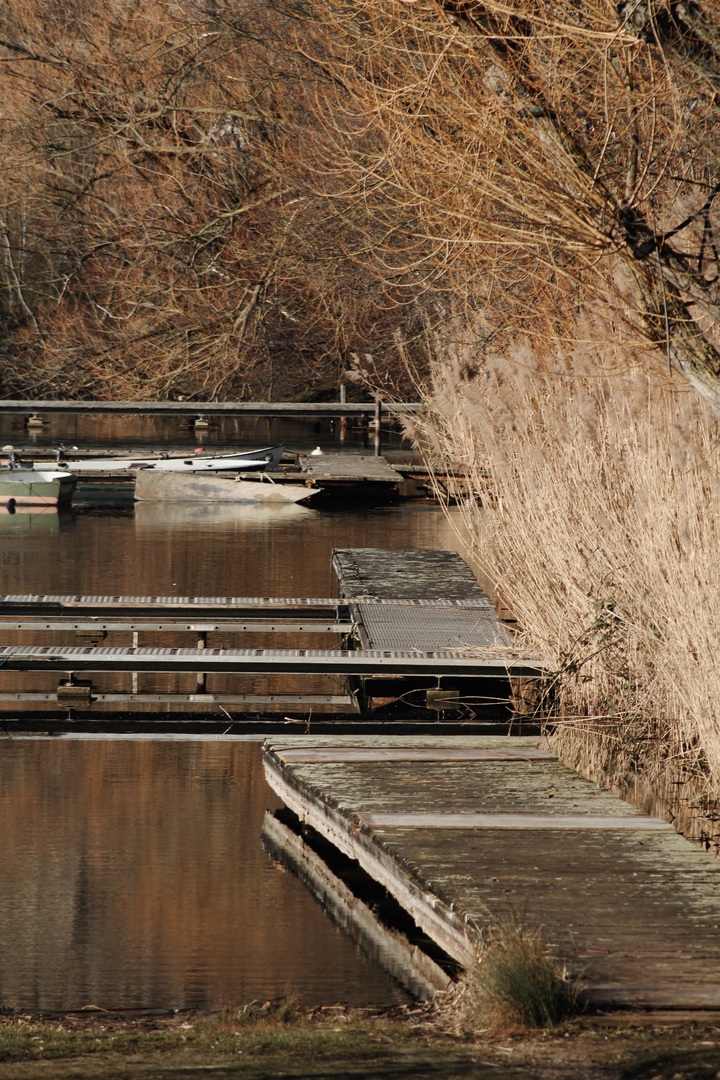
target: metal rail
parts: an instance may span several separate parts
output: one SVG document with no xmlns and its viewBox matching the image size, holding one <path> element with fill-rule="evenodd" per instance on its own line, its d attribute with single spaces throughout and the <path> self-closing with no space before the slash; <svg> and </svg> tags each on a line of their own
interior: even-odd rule
<svg viewBox="0 0 720 1080">
<path fill-rule="evenodd" d="M 167 619 L 161 620 L 144 619 L 134 620 L 88 618 L 84 619 L 52 618 L 42 620 L 29 617 L 20 620 L 0 619 L 0 630 L 25 631 L 134 631 L 196 632 L 201 633 L 220 632 L 325 633 L 348 634 L 356 628 L 353 622 L 333 622 L 309 619 L 304 621 L 277 619 L 270 621 L 264 619 L 250 620 L 231 619 L 210 621 L 192 621 Z"/>
<path fill-rule="evenodd" d="M 348 603 L 334 598 L 213 597 L 46 594 L 0 594 L 0 617 L 60 617 L 73 614 L 77 617 L 95 616 L 132 619 L 163 616 L 172 620 L 184 617 L 227 620 L 292 618 L 304 622 L 316 619 L 326 622 L 351 622 Z"/>
<path fill-rule="evenodd" d="M 284 707 L 299 705 L 308 706 L 332 706 L 357 711 L 353 697 L 345 694 L 250 694 L 239 694 L 207 692 L 187 693 L 98 692 L 89 687 L 87 695 L 87 705 L 110 704 L 192 704 L 234 706 L 239 705 L 273 705 Z M 0 691 L 0 704 L 33 704 L 42 703 L 58 704 L 58 692 L 24 692 Z M 86 704 L 67 696 L 61 704 L 71 707 Z M 72 690 L 72 686 L 63 688 Z"/>
<path fill-rule="evenodd" d="M 478 652 L 473 655 L 450 650 L 424 653 L 383 650 L 350 651 L 282 649 L 215 649 L 101 648 L 77 646 L 18 646 L 0 647 L 0 667 L 8 671 L 126 671 L 223 672 L 239 674 L 284 673 L 368 676 L 374 674 L 410 676 L 502 677 L 507 676 L 537 677 L 543 673 L 539 665 L 517 657 Z"/>
</svg>

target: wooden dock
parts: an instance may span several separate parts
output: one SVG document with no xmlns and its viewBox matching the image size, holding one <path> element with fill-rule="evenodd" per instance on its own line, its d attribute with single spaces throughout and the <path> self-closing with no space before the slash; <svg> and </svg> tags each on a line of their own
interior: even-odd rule
<svg viewBox="0 0 720 1080">
<path fill-rule="evenodd" d="M 483 932 L 493 924 L 519 922 L 542 929 L 547 940 L 580 981 L 592 1006 L 632 1006 L 666 1009 L 720 1009 L 720 863 L 675 833 L 666 822 L 643 814 L 564 767 L 534 739 L 478 737 L 295 737 L 274 737 L 265 742 L 264 761 L 267 781 L 303 825 L 316 831 L 387 890 L 437 946 L 463 966 L 471 964 Z"/>
<path fill-rule="evenodd" d="M 113 455 L 95 452 L 83 454 L 78 451 L 77 457 L 107 458 L 107 469 L 77 474 L 86 496 L 97 486 L 113 484 L 137 488 L 137 499 L 153 501 L 241 501 L 226 483 L 224 492 L 222 481 L 250 481 L 254 484 L 301 485 L 308 489 L 307 496 L 317 502 L 317 495 L 339 499 L 349 498 L 376 505 L 394 504 L 399 500 L 401 489 L 406 486 L 405 477 L 379 454 L 373 456 L 348 453 L 324 453 L 315 457 L 298 454 L 296 464 L 285 464 L 263 473 L 233 470 L 222 470 L 211 473 L 158 473 L 152 470 L 120 471 L 113 465 Z M 140 490 L 143 475 L 163 480 L 167 491 Z M 187 484 L 199 481 L 206 486 L 193 491 Z M 35 462 L 41 460 L 40 454 L 23 454 Z M 211 490 L 214 479 L 219 481 L 217 494 Z M 241 497 L 247 499 L 253 496 L 246 490 Z M 48 461 L 48 467 L 55 467 L 56 461 Z"/>
<path fill-rule="evenodd" d="M 0 410 L 7 413 L 40 416 L 51 413 L 64 414 L 100 413 L 106 415 L 141 415 L 193 417 L 235 416 L 266 417 L 330 417 L 355 416 L 376 417 L 379 403 L 380 411 L 395 414 L 415 412 L 423 408 L 419 402 L 399 402 L 393 403 L 373 401 L 363 402 L 254 402 L 247 401 L 229 402 L 173 401 L 87 401 L 4 399 L 0 404 Z"/>
<path fill-rule="evenodd" d="M 378 454 L 372 456 L 349 453 L 324 453 L 316 456 L 299 454 L 297 467 L 285 467 L 264 474 L 270 481 L 276 483 L 303 484 L 320 490 L 323 495 L 338 498 L 350 498 L 377 504 L 392 504 L 398 501 L 401 486 L 404 482 L 403 475 Z"/>
<path fill-rule="evenodd" d="M 395 599 L 435 601 L 453 600 L 485 612 L 497 621 L 492 603 L 477 582 L 470 568 L 458 553 L 444 550 L 424 549 L 355 549 L 333 549 L 332 562 L 337 578 L 341 596 L 351 599 Z"/>
<path fill-rule="evenodd" d="M 332 563 L 361 647 L 365 650 L 411 648 L 420 653 L 453 650 L 459 654 L 490 659 L 492 655 L 513 656 L 512 633 L 498 618 L 497 611 L 460 555 L 449 550 L 334 549 Z M 498 703 L 510 700 L 509 678 L 522 673 L 536 678 L 543 669 L 536 659 L 515 655 L 514 662 L 490 670 L 483 668 L 484 679 L 472 685 L 470 679 L 456 680 L 450 670 L 436 669 L 436 678 L 428 677 L 423 683 L 427 701 L 449 711 L 472 699 L 478 705 L 493 698 Z M 382 678 L 364 679 L 355 689 L 368 710 L 386 707 L 407 693 L 407 683 L 391 680 L 389 669 Z"/>
</svg>

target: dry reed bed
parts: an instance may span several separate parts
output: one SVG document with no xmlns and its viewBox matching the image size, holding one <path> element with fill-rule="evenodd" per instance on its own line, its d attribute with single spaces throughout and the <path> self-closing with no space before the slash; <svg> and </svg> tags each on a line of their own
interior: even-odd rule
<svg viewBox="0 0 720 1080">
<path fill-rule="evenodd" d="M 435 340 L 435 359 L 427 413 L 415 432 L 430 462 L 462 461 L 477 495 L 461 507 L 473 554 L 523 626 L 526 651 L 543 656 L 557 674 L 543 689 L 542 710 L 556 722 L 558 748 L 582 767 L 584 745 L 587 772 L 608 771 L 608 762 L 623 750 L 623 769 L 636 768 L 641 760 L 663 760 L 708 780 L 716 792 L 720 775 L 720 670 L 717 659 L 720 618 L 720 425 L 691 391 L 647 366 L 594 356 L 576 356 L 543 368 L 530 348 L 519 346 L 506 356 L 489 356 L 478 366 L 475 334 L 467 329 Z"/>
</svg>

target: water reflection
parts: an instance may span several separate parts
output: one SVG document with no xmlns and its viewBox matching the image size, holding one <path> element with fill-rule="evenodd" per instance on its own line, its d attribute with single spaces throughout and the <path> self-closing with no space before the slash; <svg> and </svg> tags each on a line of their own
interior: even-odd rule
<svg viewBox="0 0 720 1080">
<path fill-rule="evenodd" d="M 404 994 L 378 966 L 365 960 L 351 940 L 339 934 L 293 876 L 279 871 L 262 849 L 260 839 L 264 810 L 279 805 L 264 783 L 258 744 L 245 742 L 12 740 L 0 753 L 0 866 L 0 1007 L 45 1010 L 75 1009 L 91 1003 L 104 1008 L 154 1008 L 218 1007 L 293 992 L 306 1001 L 390 1002 L 404 1000 Z"/>
<path fill-rule="evenodd" d="M 145 531 L 163 532 L 169 528 L 216 528 L 220 526 L 237 526 L 241 529 L 268 528 L 291 524 L 297 527 L 310 524 L 317 511 L 295 504 L 230 503 L 156 502 L 140 502 L 135 505 L 134 511 L 137 533 Z"/>
<path fill-rule="evenodd" d="M 24 451 L 55 451 L 60 445 L 84 449 L 105 446 L 127 449 L 191 450 L 199 446 L 216 449 L 251 448 L 281 443 L 292 450 L 308 452 L 318 445 L 325 451 L 374 452 L 374 434 L 356 418 L 343 430 L 338 418 L 215 416 L 208 428 L 196 429 L 192 417 L 170 416 L 134 416 L 110 415 L 89 411 L 81 414 L 45 414 L 43 428 L 26 430 L 22 415 L 0 414 L 0 444 L 10 443 Z M 382 448 L 390 450 L 402 446 L 401 436 L 396 432 L 382 431 Z"/>
<path fill-rule="evenodd" d="M 136 504 L 134 511 L 122 514 L 88 514 L 18 515 L 4 520 L 2 525 L 14 542 L 4 549 L 0 573 L 0 592 L 144 595 L 224 595 L 329 596 L 337 594 L 330 558 L 333 547 L 440 548 L 461 549 L 457 534 L 437 507 L 424 505 L 396 508 L 330 512 L 298 507 L 257 507 L 258 513 L 219 513 L 208 518 L 172 504 L 152 507 Z"/>
</svg>

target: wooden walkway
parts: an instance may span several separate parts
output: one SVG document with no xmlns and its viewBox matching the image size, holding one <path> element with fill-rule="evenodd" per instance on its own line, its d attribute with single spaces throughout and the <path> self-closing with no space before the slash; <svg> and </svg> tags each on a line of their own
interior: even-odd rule
<svg viewBox="0 0 720 1080">
<path fill-rule="evenodd" d="M 324 453 L 317 456 L 300 456 L 296 468 L 286 466 L 263 475 L 275 483 L 302 484 L 319 489 L 327 495 L 338 498 L 351 497 L 383 504 L 393 503 L 398 500 L 400 487 L 404 482 L 403 475 L 378 454 L 372 456 L 349 453 Z"/>
<path fill-rule="evenodd" d="M 40 415 L 51 413 L 74 414 L 87 412 L 124 415 L 231 416 L 329 417 L 354 416 L 376 416 L 377 402 L 256 402 L 142 401 L 83 401 L 4 399 L 0 404 L 0 412 Z M 380 408 L 391 413 L 416 412 L 423 406 L 418 402 L 383 403 Z"/>
<path fill-rule="evenodd" d="M 337 576 L 341 596 L 350 599 L 396 599 L 433 601 L 442 600 L 454 600 L 485 611 L 494 617 L 494 609 L 490 600 L 480 587 L 466 562 L 454 551 L 428 549 L 396 549 L 355 548 L 332 550 L 332 564 Z"/>
<path fill-rule="evenodd" d="M 264 758 L 267 781 L 293 812 L 381 883 L 440 948 L 463 965 L 471 964 L 476 943 L 488 925 L 518 921 L 543 928 L 545 937 L 585 986 L 587 998 L 595 1006 L 613 1005 L 681 1009 L 720 1009 L 720 863 L 675 833 L 663 820 L 648 817 L 564 767 L 534 739 L 478 737 L 348 737 L 275 737 L 265 743 Z"/>
<path fill-rule="evenodd" d="M 324 453 L 318 456 L 302 456 L 302 473 L 315 484 L 320 486 L 331 481 L 337 483 L 344 483 L 355 486 L 365 483 L 398 485 L 402 482 L 403 476 L 381 456 L 374 456 L 345 453 Z"/>
</svg>

